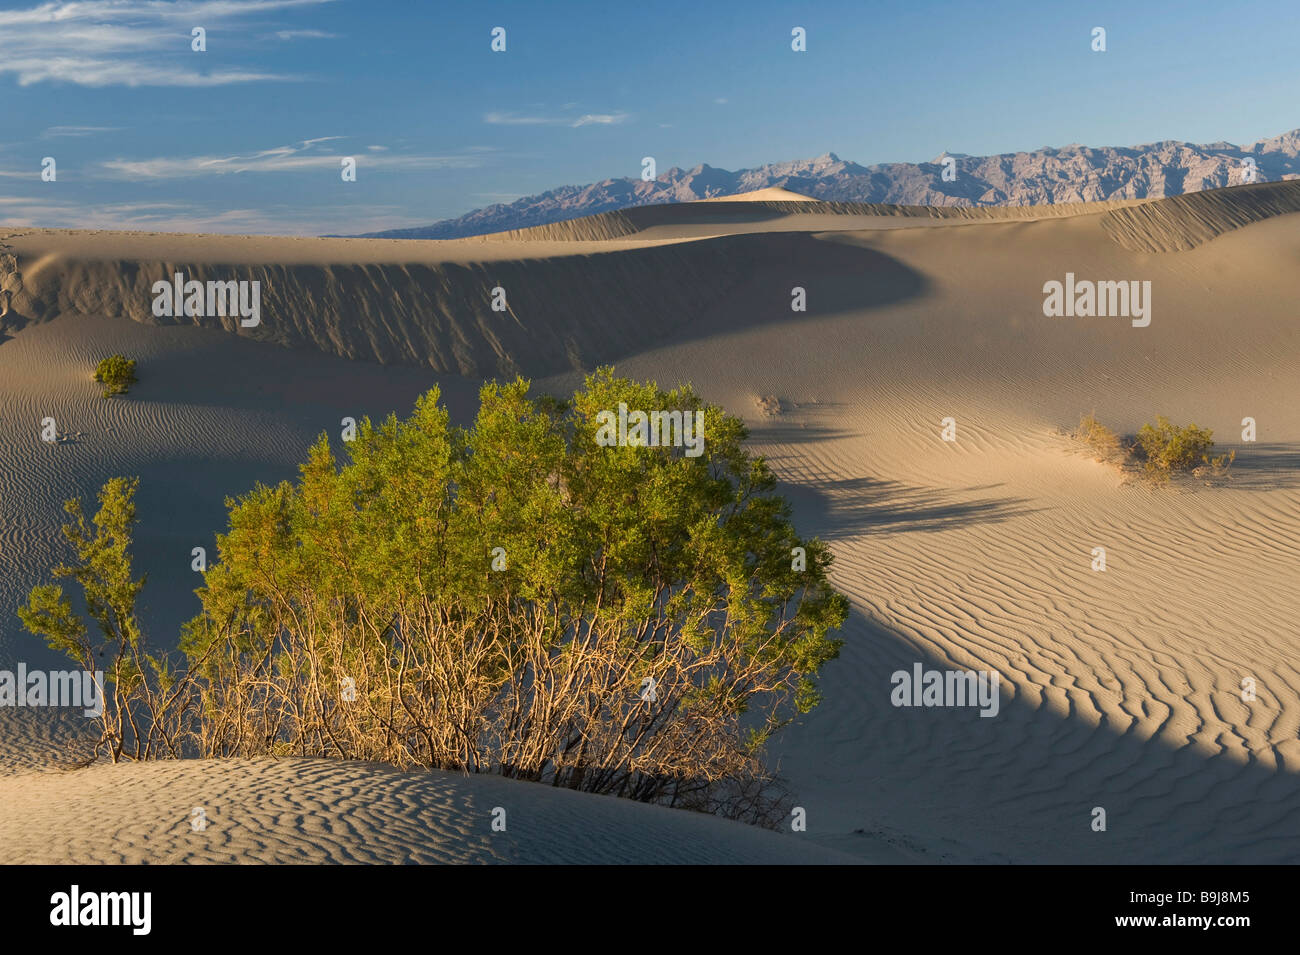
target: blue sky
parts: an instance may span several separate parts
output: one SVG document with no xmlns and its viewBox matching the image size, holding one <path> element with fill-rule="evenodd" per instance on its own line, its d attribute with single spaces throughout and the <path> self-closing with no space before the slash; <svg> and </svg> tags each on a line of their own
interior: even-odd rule
<svg viewBox="0 0 1300 955">
<path fill-rule="evenodd" d="M 419 225 L 564 184 L 639 175 L 642 156 L 654 156 L 659 170 L 702 163 L 733 169 L 833 152 L 860 163 L 929 160 L 943 151 L 984 154 L 1069 144 L 1132 145 L 1166 139 L 1244 143 L 1300 127 L 1296 97 L 1300 23 L 1294 0 L 1230 4 L 1219 2 L 816 2 L 448 2 L 428 0 L 261 0 L 0 2 L 0 222 L 8 225 L 308 234 L 365 231 Z M 341 156 L 357 158 L 357 182 L 345 184 L 339 175 Z M 807 53 L 789 49 L 793 26 L 807 29 Z M 51 155 L 58 165 L 56 182 L 41 181 L 41 161 Z M 506 28 L 506 53 L 491 52 L 491 29 Z M 1091 30 L 1107 28 L 1107 52 L 1091 51 Z M 191 29 L 207 30 L 207 52 L 191 51 Z"/>
</svg>

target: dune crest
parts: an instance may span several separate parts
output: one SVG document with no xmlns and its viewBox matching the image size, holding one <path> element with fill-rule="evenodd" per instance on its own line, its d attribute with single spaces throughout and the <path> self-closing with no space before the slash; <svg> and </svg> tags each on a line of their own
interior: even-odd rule
<svg viewBox="0 0 1300 955">
<path fill-rule="evenodd" d="M 865 219 L 898 218 L 960 221 L 965 222 L 1047 219 L 1096 214 L 1138 203 L 1145 200 L 1119 200 L 1090 203 L 1065 203 L 1037 206 L 985 206 L 953 205 L 915 206 L 782 198 L 759 198 L 762 190 L 746 199 L 732 196 L 694 202 L 637 206 L 560 222 L 480 236 L 477 241 L 561 241 L 565 242 L 602 241 L 631 237 L 655 227 L 680 227 L 695 224 L 741 224 L 759 220 L 811 216 L 824 217 L 827 229 L 846 228 L 836 221 L 855 217 Z M 801 221 L 794 228 L 807 228 Z"/>
<path fill-rule="evenodd" d="M 871 260 L 873 253 L 830 249 L 809 234 L 721 236 L 706 242 L 648 242 L 630 246 L 520 244 L 492 247 L 486 244 L 337 239 L 297 248 L 301 253 L 257 264 L 249 249 L 264 247 L 269 239 L 182 236 L 185 258 L 179 258 L 168 237 L 134 237 L 131 258 L 87 256 L 84 248 L 68 249 L 67 235 L 44 233 L 25 236 L 0 262 L 0 276 L 10 328 L 67 314 L 124 316 L 145 325 L 195 325 L 292 347 L 307 347 L 344 358 L 422 366 L 437 372 L 478 377 L 538 376 L 588 368 L 634 352 L 688 326 L 755 274 L 777 266 L 803 263 L 811 274 L 822 270 L 824 257 Z M 154 282 L 173 283 L 178 272 L 186 280 L 260 282 L 262 323 L 256 328 L 241 328 L 238 316 L 154 316 Z M 94 239 L 73 235 L 72 242 L 83 247 Z M 354 251 L 361 264 L 338 261 Z M 106 236 L 100 246 L 122 250 Z M 405 257 L 384 261 L 388 251 Z"/>
<path fill-rule="evenodd" d="M 774 201 L 819 203 L 820 200 L 780 187 L 774 186 L 726 196 L 697 200 L 703 202 L 715 202 Z"/>
<path fill-rule="evenodd" d="M 1147 252 L 1173 252 L 1190 250 L 1226 232 L 1273 217 L 1300 212 L 1300 179 L 1282 182 L 1251 184 L 1187 194 L 1111 210 L 1102 219 L 1102 227 L 1110 237 L 1126 249 Z"/>
</svg>

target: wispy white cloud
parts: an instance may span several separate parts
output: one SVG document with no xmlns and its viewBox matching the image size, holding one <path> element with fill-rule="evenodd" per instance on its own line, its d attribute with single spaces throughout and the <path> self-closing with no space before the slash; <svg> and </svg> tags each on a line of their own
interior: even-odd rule
<svg viewBox="0 0 1300 955">
<path fill-rule="evenodd" d="M 274 36 L 283 41 L 290 41 L 296 39 L 328 39 L 337 38 L 338 35 L 324 31 L 312 29 L 303 29 L 299 30 L 285 30 L 277 31 Z"/>
<path fill-rule="evenodd" d="M 98 169 L 107 177 L 135 180 L 176 179 L 230 174 L 288 172 L 318 168 L 340 168 L 341 159 L 351 154 L 347 151 L 319 149 L 321 144 L 337 141 L 345 137 L 331 136 L 306 140 L 292 145 L 280 146 L 243 155 L 215 155 L 108 160 L 98 164 Z M 482 163 L 473 156 L 461 155 L 437 156 L 369 153 L 356 156 L 359 173 L 372 169 L 476 168 Z"/>
<path fill-rule="evenodd" d="M 523 116 L 515 114 L 498 112 L 490 112 L 484 115 L 483 122 L 493 125 L 558 125 L 564 122 L 544 117 L 532 116 Z"/>
<path fill-rule="evenodd" d="M 89 126 L 54 126 L 48 128 L 41 134 L 41 138 L 59 138 L 91 136 L 100 133 L 118 131 L 125 127 Z"/>
<path fill-rule="evenodd" d="M 412 217 L 409 208 L 381 205 L 341 205 L 325 210 L 292 206 L 261 208 L 213 209 L 179 202 L 122 203 L 87 206 L 71 201 L 45 200 L 0 196 L 0 227 L 33 227 L 96 230 L 307 236 L 373 232 L 424 225 L 438 216 L 431 215 Z"/>
<path fill-rule="evenodd" d="M 520 125 L 563 126 L 575 128 L 591 125 L 615 125 L 623 123 L 630 118 L 630 114 L 624 113 L 587 114 L 577 117 L 565 117 L 521 114 L 495 111 L 484 114 L 483 122 L 492 125 Z"/>
<path fill-rule="evenodd" d="M 614 125 L 623 123 L 629 116 L 623 113 L 616 113 L 612 114 L 585 114 L 569 124 L 574 127 L 578 127 L 590 125 Z"/>
<path fill-rule="evenodd" d="M 156 0 L 52 0 L 30 8 L 0 11 L 0 75 L 12 74 L 22 87 L 43 82 L 65 82 L 89 87 L 122 86 L 212 87 L 267 80 L 289 80 L 297 78 L 251 67 L 207 70 L 203 54 L 192 52 L 190 32 L 193 27 L 234 31 L 245 28 L 259 15 L 291 8 L 316 6 L 334 0 L 199 0 L 167 4 Z"/>
</svg>

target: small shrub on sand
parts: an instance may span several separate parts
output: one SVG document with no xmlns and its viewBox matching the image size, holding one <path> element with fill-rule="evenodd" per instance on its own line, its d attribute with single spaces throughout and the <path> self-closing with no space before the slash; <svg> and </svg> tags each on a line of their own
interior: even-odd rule
<svg viewBox="0 0 1300 955">
<path fill-rule="evenodd" d="M 1183 427 L 1172 424 L 1165 416 L 1158 416 L 1156 425 L 1145 424 L 1134 438 L 1127 440 L 1099 421 L 1093 413 L 1081 416 L 1079 425 L 1069 436 L 1089 447 L 1097 460 L 1116 465 L 1127 472 L 1140 465 L 1143 476 L 1154 483 L 1166 485 L 1175 474 L 1189 472 L 1198 479 L 1211 483 L 1225 477 L 1235 458 L 1235 451 L 1215 456 L 1209 454 L 1214 445 L 1211 431 L 1191 425 Z"/>
<path fill-rule="evenodd" d="M 1235 460 L 1235 450 L 1228 453 L 1212 457 L 1206 455 L 1202 455 L 1202 464 L 1194 468 L 1192 472 L 1195 477 L 1204 481 L 1208 484 L 1227 478 L 1229 469 Z"/>
<path fill-rule="evenodd" d="M 1095 412 L 1081 416 L 1078 427 L 1071 437 L 1086 444 L 1094 453 L 1098 460 L 1110 463 L 1122 463 L 1127 457 L 1129 453 L 1118 434 L 1095 418 Z"/>
<path fill-rule="evenodd" d="M 97 366 L 93 378 L 103 386 L 103 399 L 126 393 L 130 385 L 136 383 L 135 368 L 136 362 L 118 354 L 100 360 Z"/>
<path fill-rule="evenodd" d="M 1194 471 L 1202 466 L 1218 474 L 1224 472 L 1235 458 L 1235 452 L 1211 459 L 1208 454 L 1214 446 L 1211 430 L 1199 428 L 1193 424 L 1181 427 L 1173 424 L 1164 416 L 1158 416 L 1156 425 L 1145 424 L 1138 432 L 1136 448 L 1141 455 L 1147 476 L 1161 483 L 1167 482 L 1174 473 Z"/>
</svg>

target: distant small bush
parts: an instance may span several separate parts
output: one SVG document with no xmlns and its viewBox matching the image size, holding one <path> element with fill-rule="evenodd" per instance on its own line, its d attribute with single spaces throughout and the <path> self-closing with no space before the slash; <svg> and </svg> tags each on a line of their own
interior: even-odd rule
<svg viewBox="0 0 1300 955">
<path fill-rule="evenodd" d="M 93 379 L 104 387 L 102 397 L 106 398 L 126 393 L 130 385 L 136 383 L 135 368 L 136 362 L 118 354 L 99 360 Z"/>
<path fill-rule="evenodd" d="M 1173 473 L 1198 470 L 1201 465 L 1220 474 L 1235 458 L 1235 452 L 1211 459 L 1208 454 L 1214 446 L 1211 430 L 1199 428 L 1193 424 L 1181 427 L 1173 424 L 1164 416 L 1158 416 L 1156 425 L 1145 424 L 1138 432 L 1136 449 L 1140 452 L 1147 475 L 1159 481 L 1167 481 Z"/>
<path fill-rule="evenodd" d="M 1175 473 L 1189 472 L 1198 479 L 1218 479 L 1224 477 L 1235 458 L 1235 451 L 1215 456 L 1210 455 L 1214 443 L 1211 431 L 1192 425 L 1182 427 L 1172 424 L 1165 416 L 1158 416 L 1156 425 L 1145 424 L 1134 438 L 1126 440 L 1091 414 L 1081 416 L 1079 425 L 1069 436 L 1087 445 L 1098 460 L 1117 465 L 1126 471 L 1140 464 L 1146 478 L 1160 484 L 1167 483 Z"/>
<path fill-rule="evenodd" d="M 1097 420 L 1094 413 L 1081 416 L 1078 427 L 1072 436 L 1077 440 L 1084 442 L 1095 454 L 1099 460 L 1117 463 L 1127 459 L 1128 451 L 1117 433 Z"/>
</svg>

